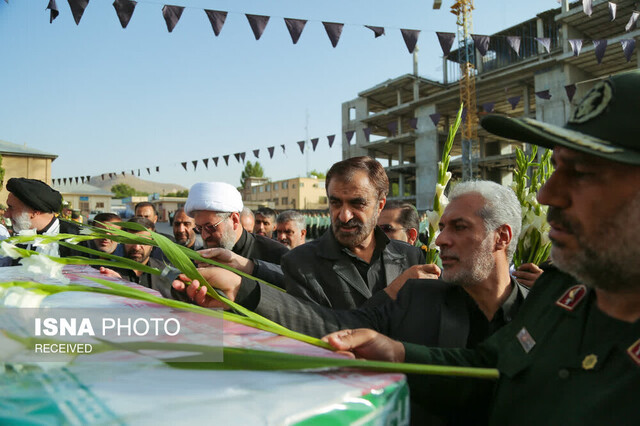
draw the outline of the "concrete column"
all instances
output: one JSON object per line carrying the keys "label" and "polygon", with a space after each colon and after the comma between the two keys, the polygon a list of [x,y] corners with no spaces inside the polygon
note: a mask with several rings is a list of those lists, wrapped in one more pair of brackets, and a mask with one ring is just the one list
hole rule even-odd
{"label": "concrete column", "polygon": [[[543,23],[542,19],[538,18],[536,21],[537,27],[537,37],[539,38],[543,38],[544,36],[544,30]],[[539,43],[537,44],[538,54],[542,54],[546,52],[543,46]]]}
{"label": "concrete column", "polygon": [[416,133],[415,149],[416,157],[416,207],[420,210],[431,209],[433,206],[433,198],[435,194],[435,186],[437,181],[438,163],[440,156],[439,144],[437,130],[428,116],[436,112],[436,106],[432,104],[418,107],[415,112],[418,119]]}
{"label": "concrete column", "polygon": [[443,56],[443,82],[444,84],[448,84],[448,69],[447,58]]}
{"label": "concrete column", "polygon": [[[366,98],[357,98],[353,100],[342,104],[342,132],[341,136],[342,142],[342,159],[352,158],[351,157],[368,155],[368,151],[366,148],[366,142],[362,130],[366,126],[360,121],[368,116],[368,104]],[[356,131],[352,139],[352,144],[349,143],[344,133],[351,130]],[[355,117],[352,121],[350,118],[350,109],[355,107]]]}

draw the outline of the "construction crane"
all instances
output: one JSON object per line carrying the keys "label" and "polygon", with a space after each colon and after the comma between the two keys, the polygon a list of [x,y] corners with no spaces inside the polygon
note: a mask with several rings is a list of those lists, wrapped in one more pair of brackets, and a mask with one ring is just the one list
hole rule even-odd
{"label": "construction crane", "polygon": [[472,26],[472,11],[474,7],[474,0],[458,0],[451,7],[451,11],[457,18],[458,60],[460,64],[461,75],[459,82],[460,99],[466,109],[466,120],[463,119],[461,136],[462,158],[462,180],[469,180],[473,178],[472,152],[473,143],[478,140],[477,131],[477,125],[478,121],[476,103],[475,66],[475,47],[471,40]]}

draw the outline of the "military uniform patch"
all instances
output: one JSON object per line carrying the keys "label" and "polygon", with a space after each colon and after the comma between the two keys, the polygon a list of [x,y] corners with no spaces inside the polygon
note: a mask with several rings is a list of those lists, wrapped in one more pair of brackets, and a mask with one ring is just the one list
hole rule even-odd
{"label": "military uniform patch", "polygon": [[555,303],[558,306],[570,311],[573,311],[576,306],[577,306],[587,293],[587,289],[585,285],[577,285],[568,289]]}
{"label": "military uniform patch", "polygon": [[627,350],[627,352],[631,358],[636,364],[640,366],[640,339],[639,339],[631,345]]}
{"label": "military uniform patch", "polygon": [[596,355],[594,354],[590,354],[585,357],[582,363],[582,367],[586,370],[590,370],[594,368],[597,363],[598,359]]}
{"label": "military uniform patch", "polygon": [[536,343],[535,341],[525,327],[523,327],[517,334],[517,338],[519,342],[523,348],[526,353],[529,353]]}
{"label": "military uniform patch", "polygon": [[613,96],[613,90],[611,82],[607,80],[605,80],[596,84],[584,97],[568,119],[569,123],[583,123],[592,119],[598,116],[604,112],[608,106]]}

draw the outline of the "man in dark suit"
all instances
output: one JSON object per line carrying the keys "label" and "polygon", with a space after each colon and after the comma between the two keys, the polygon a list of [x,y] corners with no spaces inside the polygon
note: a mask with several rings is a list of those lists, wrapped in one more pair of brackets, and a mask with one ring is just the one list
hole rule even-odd
{"label": "man in dark suit", "polygon": [[[239,276],[220,268],[201,268],[200,272],[213,285],[225,292],[229,298],[266,317],[294,330],[317,336],[348,327],[369,327],[388,335],[401,337],[415,343],[457,347],[473,346],[510,320],[515,314],[527,293],[526,287],[520,286],[509,275],[509,265],[521,227],[520,205],[512,190],[492,182],[479,181],[460,184],[452,191],[451,200],[441,220],[441,230],[436,242],[440,246],[443,265],[442,280],[409,280],[397,294],[388,288],[382,292],[385,301],[381,305],[341,311],[317,305]],[[197,281],[186,291],[199,305],[212,307],[219,306],[216,301],[208,297],[204,288],[199,289]],[[179,290],[185,287],[178,280],[173,286]]]}
{"label": "man in dark suit", "polygon": [[289,294],[325,306],[337,309],[353,309],[366,303],[373,306],[385,299],[380,292],[390,285],[405,271],[402,282],[409,278],[423,277],[425,265],[424,254],[417,248],[399,241],[392,241],[376,226],[379,215],[385,204],[389,186],[388,178],[381,164],[373,158],[365,156],[351,158],[335,163],[327,173],[326,186],[332,227],[319,238],[294,249],[283,258],[282,265],[286,289]]}

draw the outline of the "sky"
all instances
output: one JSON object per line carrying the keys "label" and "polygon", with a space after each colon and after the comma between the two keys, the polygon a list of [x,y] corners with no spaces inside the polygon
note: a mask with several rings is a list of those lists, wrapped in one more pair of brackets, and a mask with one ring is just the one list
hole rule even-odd
{"label": "sky", "polygon": [[[142,170],[141,178],[189,187],[198,181],[224,181],[238,186],[243,167],[232,154],[246,151],[246,160],[256,161],[252,151],[260,148],[260,162],[267,177],[277,180],[306,175],[311,170],[325,171],[341,157],[341,103],[356,98],[358,93],[385,81],[413,71],[413,59],[402,39],[400,28],[421,30],[418,42],[419,75],[442,82],[442,53],[434,31],[456,32],[455,17],[448,10],[454,0],[445,0],[440,10],[432,10],[432,0],[326,0],[314,2],[295,0],[260,1],[254,0],[175,0],[169,4],[187,6],[173,33],[168,33],[162,14],[162,1],[139,0],[128,27],[122,30],[111,0],[91,0],[78,26],[74,22],[67,0],[57,0],[60,16],[49,24],[48,0],[0,0],[0,139],[58,155],[52,166],[52,179]],[[475,0],[473,33],[489,35],[559,6],[557,0]],[[244,13],[272,16],[261,38],[256,42]],[[297,45],[293,45],[284,23],[283,17],[309,20]],[[203,8],[229,12],[220,36],[215,37]],[[345,23],[338,46],[333,49],[321,21]],[[231,155],[228,167],[220,157],[219,167],[199,165],[195,172],[190,161],[227,155]],[[316,151],[301,155],[296,142],[316,137],[321,139]],[[384,26],[387,35],[377,38],[364,25]],[[326,135],[336,134],[336,143],[329,149]],[[147,175],[146,168],[160,166],[160,172]],[[273,159],[269,159],[267,148],[277,146]],[[188,172],[180,165],[187,161]],[[286,145],[286,155],[278,146]]]}

